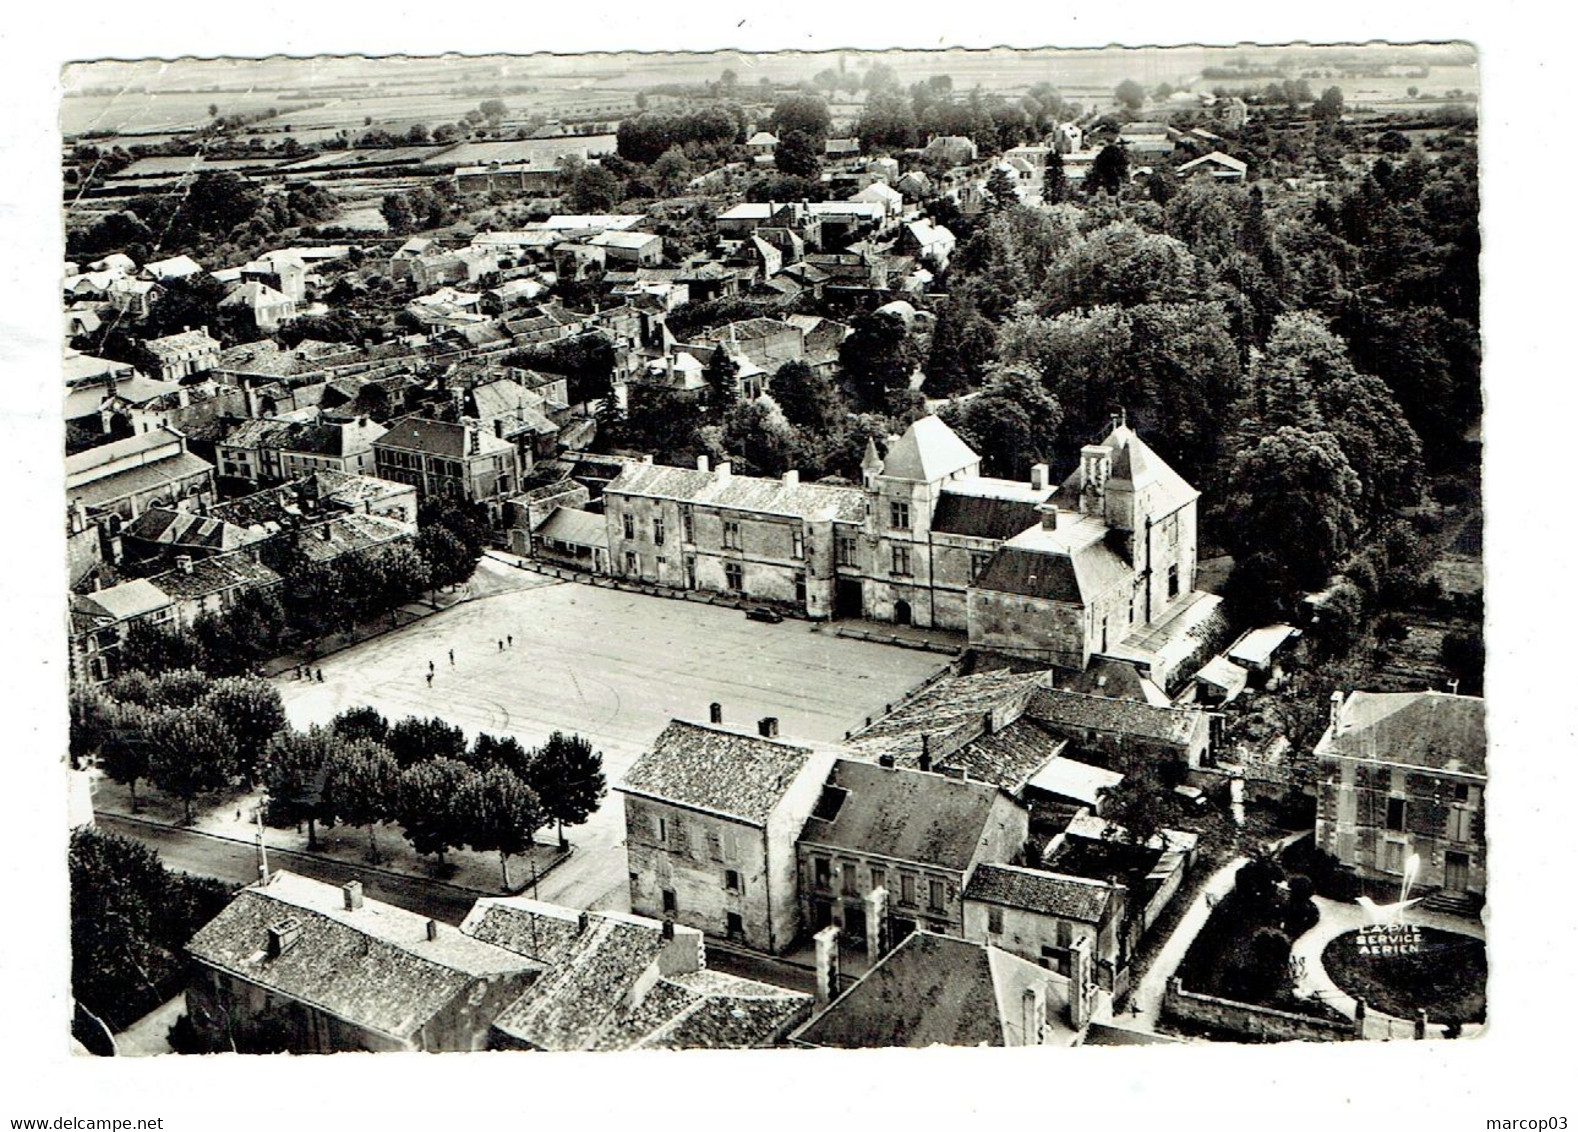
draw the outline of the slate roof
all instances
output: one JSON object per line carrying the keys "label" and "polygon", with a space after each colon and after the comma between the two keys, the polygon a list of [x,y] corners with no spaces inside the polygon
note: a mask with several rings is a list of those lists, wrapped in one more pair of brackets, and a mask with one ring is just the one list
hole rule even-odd
{"label": "slate roof", "polygon": [[943,479],[972,465],[979,465],[980,458],[954,431],[935,415],[920,418],[911,424],[902,437],[890,447],[884,460],[882,475],[931,483]]}
{"label": "slate roof", "polygon": [[236,550],[254,540],[245,529],[218,518],[171,508],[149,508],[123,529],[123,537],[169,546],[218,551]]}
{"label": "slate roof", "polygon": [[1077,603],[1082,601],[1081,589],[1071,556],[1046,554],[1015,547],[1004,546],[996,552],[988,566],[972,584],[977,589],[1062,602]]}
{"label": "slate roof", "polygon": [[978,589],[1062,602],[1087,603],[1116,585],[1128,583],[1132,576],[1130,568],[1107,543],[1108,529],[1100,518],[1060,514],[1058,529],[1047,530],[1038,523],[1018,533],[997,550],[988,566],[972,585]]}
{"label": "slate roof", "polygon": [[1011,865],[983,864],[976,869],[964,891],[964,899],[997,904],[1045,915],[1087,923],[1098,923],[1112,898],[1112,889],[1102,882]]}
{"label": "slate roof", "polygon": [[[1110,450],[1112,463],[1109,482],[1131,483],[1136,493],[1150,489],[1153,515],[1162,516],[1199,497],[1199,492],[1159,456],[1128,425],[1116,425],[1099,444]],[[1060,487],[1054,499],[1058,506],[1068,511],[1079,511],[1080,469],[1076,468]]]}
{"label": "slate roof", "polygon": [[1485,706],[1483,698],[1432,691],[1391,693],[1355,691],[1344,701],[1335,724],[1320,741],[1319,755],[1389,762],[1468,775],[1484,776],[1486,751]]}
{"label": "slate roof", "polygon": [[837,762],[826,785],[846,793],[832,820],[811,816],[799,836],[802,843],[962,871],[970,866],[999,791],[996,786],[950,778],[942,775],[842,759]]}
{"label": "slate roof", "polygon": [[652,464],[626,464],[606,491],[633,496],[668,498],[686,502],[741,511],[792,516],[807,519],[821,518],[830,510],[837,521],[859,522],[864,514],[864,494],[859,488],[806,483],[786,485],[779,479],[752,477]]}
{"label": "slate roof", "polygon": [[[276,872],[267,885],[247,888],[191,939],[186,950],[199,961],[245,979],[278,994],[323,1009],[355,1025],[398,1039],[409,1038],[459,995],[468,992],[479,978],[518,976],[523,984],[539,966],[519,954],[468,937],[449,925],[439,924],[437,939],[428,940],[428,918],[369,898],[357,911],[345,911],[341,889],[286,872]],[[268,928],[288,919],[295,920],[301,935],[280,956],[270,958],[267,951]]]}
{"label": "slate roof", "polygon": [[68,486],[68,497],[91,508],[139,493],[160,488],[187,478],[213,472],[213,465],[190,452],[182,451],[177,455],[99,478],[79,486]]}
{"label": "slate roof", "polygon": [[737,818],[754,825],[764,826],[772,811],[813,756],[812,748],[674,719],[626,774],[620,788],[629,793],[649,796]]}
{"label": "slate roof", "polygon": [[1005,1046],[1011,1033],[1016,1044],[1022,1044],[1021,995],[1026,988],[1039,985],[1046,995],[1047,1044],[1072,1044],[1076,1036],[1063,1021],[1068,999],[1068,981],[1061,976],[992,947],[921,930],[909,936],[823,1013],[795,1035],[797,1041],[812,1045],[845,1048],[956,1046]]}
{"label": "slate roof", "polygon": [[1021,500],[1000,499],[958,494],[945,490],[940,494],[930,527],[935,533],[960,535],[1004,541],[1039,523],[1040,517],[1035,503]]}
{"label": "slate roof", "polygon": [[490,430],[471,427],[478,439],[478,449],[476,453],[467,452],[467,426],[459,424],[412,416],[393,422],[388,429],[375,443],[376,448],[394,448],[425,453],[456,460],[465,459],[473,455],[485,455],[514,450],[509,443],[494,436]]}
{"label": "slate roof", "polygon": [[1203,718],[1201,713],[1192,709],[1159,707],[1128,699],[1118,699],[1053,689],[1040,689],[1032,697],[1026,714],[1051,726],[1119,733],[1139,738],[1183,745],[1191,739]]}

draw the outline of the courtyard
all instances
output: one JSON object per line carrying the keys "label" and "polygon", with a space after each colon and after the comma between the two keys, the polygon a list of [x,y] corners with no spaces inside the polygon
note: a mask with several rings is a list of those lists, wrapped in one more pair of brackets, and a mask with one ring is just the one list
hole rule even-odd
{"label": "courtyard", "polygon": [[[765,624],[749,621],[737,610],[564,582],[483,558],[472,585],[472,600],[319,661],[323,683],[298,681],[288,674],[277,679],[292,724],[324,723],[346,708],[371,705],[393,721],[408,715],[438,716],[474,734],[511,734],[527,745],[541,744],[554,729],[581,733],[603,752],[605,774],[612,788],[672,717],[706,722],[710,703],[721,703],[726,725],[754,732],[759,718],[776,716],[784,740],[831,743],[896,701],[948,663],[937,654],[840,637],[802,621]],[[539,897],[579,907],[624,908],[627,900],[621,799],[612,789],[601,810],[585,825],[567,831],[576,853],[540,884]]]}

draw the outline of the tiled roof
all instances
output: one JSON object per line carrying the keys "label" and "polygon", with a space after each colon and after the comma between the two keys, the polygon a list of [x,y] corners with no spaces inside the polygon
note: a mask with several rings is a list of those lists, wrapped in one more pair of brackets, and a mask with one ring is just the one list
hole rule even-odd
{"label": "tiled roof", "polygon": [[982,864],[976,869],[964,891],[965,899],[987,902],[1087,923],[1098,923],[1112,898],[1112,889],[1102,882],[1011,865]]}
{"label": "tiled roof", "polygon": [[1486,750],[1485,703],[1482,698],[1431,691],[1421,692],[1383,693],[1355,691],[1343,703],[1336,724],[1322,741],[1319,754],[1383,761],[1472,775],[1484,775]]}
{"label": "tiled roof", "polygon": [[995,786],[953,779],[939,774],[886,767],[844,759],[837,762],[827,784],[831,798],[845,792],[832,820],[812,815],[801,832],[800,842],[964,871],[973,859],[998,792]]}
{"label": "tiled roof", "polygon": [[[480,978],[518,977],[523,986],[538,965],[515,953],[468,937],[449,925],[439,925],[437,939],[429,939],[427,917],[370,899],[358,910],[345,911],[340,888],[280,871],[264,886],[245,889],[216,917],[197,932],[186,948],[195,959],[276,993],[323,1009],[350,1023],[398,1039],[409,1038]],[[299,937],[277,957],[268,955],[268,929],[286,920],[294,920]]]}
{"label": "tiled roof", "polygon": [[1198,710],[1159,707],[1128,699],[1117,699],[1052,689],[1041,689],[1032,698],[1026,714],[1053,727],[1103,731],[1180,745],[1186,744],[1195,734],[1204,716]]}
{"label": "tiled roof", "polygon": [[937,765],[950,770],[961,770],[971,778],[995,784],[1015,793],[1034,775],[1051,761],[1056,761],[1067,741],[1047,731],[1032,719],[1020,718],[1007,726],[983,735],[941,758]]}
{"label": "tiled roof", "polygon": [[956,1046],[1000,1046],[1026,1043],[1022,1031],[1022,994],[1032,987],[1040,987],[1046,1001],[1047,1044],[1071,1045],[1076,1037],[1063,1020],[1068,998],[1068,982],[1061,976],[995,948],[921,930],[909,936],[818,1018],[796,1034],[796,1039],[811,1045],[845,1048]]}
{"label": "tiled roof", "polygon": [[128,538],[180,548],[196,548],[215,551],[233,551],[255,540],[245,529],[215,517],[171,508],[149,508],[123,530],[123,535]]}
{"label": "tiled roof", "polygon": [[161,360],[172,359],[190,351],[199,350],[212,350],[217,352],[220,344],[205,331],[200,329],[149,340],[144,343],[145,347]]}
{"label": "tiled roof", "polygon": [[734,817],[762,826],[814,754],[811,748],[674,719],[659,736],[650,751],[641,756],[623,778],[621,789]]}
{"label": "tiled roof", "polygon": [[176,600],[194,600],[237,587],[267,585],[280,581],[280,576],[267,566],[255,561],[246,553],[240,552],[195,560],[190,571],[179,567],[149,579]]}
{"label": "tiled roof", "polygon": [[883,475],[925,482],[941,480],[972,465],[978,465],[981,459],[952,429],[936,416],[927,416],[913,422],[902,436],[889,450],[884,461]]}
{"label": "tiled roof", "polygon": [[303,529],[296,539],[296,544],[306,558],[312,561],[329,561],[344,555],[410,537],[414,531],[408,525],[383,516],[357,513],[350,513]]}
{"label": "tiled roof", "polygon": [[829,511],[837,521],[858,522],[864,515],[864,494],[859,488],[802,483],[787,485],[780,480],[703,471],[652,464],[627,464],[606,490],[637,497],[658,497],[735,510],[793,516],[809,520],[824,517]]}
{"label": "tiled roof", "polygon": [[227,447],[242,449],[282,448],[287,446],[287,441],[297,427],[297,423],[271,418],[241,420],[227,435],[221,443]]}
{"label": "tiled roof", "polygon": [[[1018,718],[1041,683],[1038,675],[1002,671],[964,677],[940,679],[899,705],[896,710],[856,733],[844,746],[856,756],[873,761],[882,755],[892,755],[899,766],[917,766],[925,735],[930,737],[934,765],[948,765],[953,748],[976,739],[984,732],[984,720],[988,712],[1001,723]],[[1011,789],[1018,782],[1006,782],[994,775],[983,773],[980,777]]]}

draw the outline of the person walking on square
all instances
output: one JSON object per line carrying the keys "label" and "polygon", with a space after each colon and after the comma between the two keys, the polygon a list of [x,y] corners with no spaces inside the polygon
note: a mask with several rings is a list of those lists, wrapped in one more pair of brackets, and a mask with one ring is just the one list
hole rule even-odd
{"label": "person walking on square", "polygon": [[429,665],[429,677],[430,679],[435,670],[434,662],[430,660]]}
{"label": "person walking on square", "polygon": [[507,634],[507,642],[509,647],[513,647],[513,638],[512,634]]}
{"label": "person walking on square", "polygon": [[504,643],[502,639],[497,642],[499,651],[504,651]]}
{"label": "person walking on square", "polygon": [[448,656],[451,666],[455,666],[455,657],[454,650],[450,649],[448,652]]}
{"label": "person walking on square", "polygon": [[434,677],[434,673],[430,670],[426,675],[426,680],[429,687],[431,687],[433,682]]}

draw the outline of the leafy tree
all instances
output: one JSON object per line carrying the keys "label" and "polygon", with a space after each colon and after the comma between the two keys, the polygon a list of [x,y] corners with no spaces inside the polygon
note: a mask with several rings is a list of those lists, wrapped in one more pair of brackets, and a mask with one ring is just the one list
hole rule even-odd
{"label": "leafy tree", "polygon": [[1118,195],[1129,180],[1129,161],[1126,148],[1120,144],[1107,144],[1099,151],[1092,163],[1086,179],[1087,192],[1092,194],[1103,192],[1112,195]]}
{"label": "leafy tree", "polygon": [[333,718],[329,726],[334,734],[344,742],[364,741],[381,745],[386,744],[390,727],[384,716],[370,705],[346,709]]}
{"label": "leafy tree", "polygon": [[609,212],[620,198],[621,190],[618,178],[602,165],[571,157],[562,162],[565,184],[563,195],[566,207],[572,212],[580,214]]}
{"label": "leafy tree", "polygon": [[916,120],[910,101],[895,92],[870,95],[853,131],[860,142],[862,152],[869,154],[913,148],[919,140]]}
{"label": "leafy tree", "polygon": [[1286,933],[1277,928],[1266,926],[1255,929],[1244,952],[1224,975],[1223,990],[1232,998],[1255,1003],[1266,1003],[1286,1000],[1292,993],[1292,978],[1290,966],[1291,942]]}
{"label": "leafy tree", "polygon": [[771,378],[770,393],[787,421],[802,428],[815,431],[831,430],[838,425],[845,411],[836,391],[828,378],[802,361],[790,361],[782,364]]}
{"label": "leafy tree", "polygon": [[1142,762],[1137,765],[1126,767],[1124,779],[1118,785],[1102,789],[1102,814],[1110,823],[1106,835],[1133,845],[1145,846],[1166,827],[1166,795],[1170,788],[1151,763]]}
{"label": "leafy tree", "polygon": [[1236,454],[1229,480],[1232,489],[1225,500],[1223,531],[1230,550],[1237,556],[1266,555],[1286,584],[1308,591],[1324,587],[1335,565],[1345,556],[1358,532],[1362,489],[1335,436],[1328,432],[1312,432],[1286,425]]}
{"label": "leafy tree", "polygon": [[99,749],[99,766],[110,779],[128,787],[133,813],[139,812],[140,806],[136,791],[137,781],[151,777],[152,745],[149,732],[153,726],[153,714],[148,708],[129,701],[117,706],[110,721],[111,727]]}
{"label": "leafy tree", "polygon": [[213,682],[200,705],[214,713],[237,742],[237,768],[245,781],[253,782],[258,772],[257,759],[270,741],[285,727],[286,719],[282,698],[276,686],[264,679],[249,677],[225,677]]}
{"label": "leafy tree", "polygon": [[381,859],[376,838],[376,826],[397,814],[402,778],[400,766],[387,748],[363,740],[349,743],[331,751],[325,764],[321,806],[336,820],[368,831],[370,860],[376,863]]}
{"label": "leafy tree", "polygon": [[840,343],[839,356],[842,373],[861,404],[870,408],[883,408],[890,392],[907,388],[918,361],[918,350],[902,320],[890,313],[874,313],[858,314],[851,324],[851,333]]}
{"label": "leafy tree", "polygon": [[207,695],[211,688],[211,682],[207,674],[199,668],[194,667],[168,671],[156,676],[152,682],[148,706],[155,708],[175,708],[195,705]]}
{"label": "leafy tree", "polygon": [[1061,153],[1054,150],[1048,153],[1042,179],[1041,196],[1043,203],[1050,205],[1060,204],[1068,199],[1069,187]]}
{"label": "leafy tree", "polygon": [[416,548],[426,566],[427,576],[434,587],[461,585],[470,578],[475,568],[476,559],[469,554],[461,541],[448,527],[430,527],[419,532]]}
{"label": "leafy tree", "polygon": [[504,891],[511,889],[508,858],[529,851],[543,819],[537,796],[517,775],[498,765],[471,774],[462,781],[453,805],[458,823],[466,830],[466,845],[478,851],[495,851],[499,853]]}
{"label": "leafy tree", "polygon": [[156,852],[136,841],[83,826],[72,833],[69,847],[71,984],[73,997],[114,1029],[124,1028],[167,999],[184,981],[187,969],[182,949],[192,934],[221,910],[232,894],[221,882],[173,874],[163,867]]}
{"label": "leafy tree", "polygon": [[1344,96],[1340,87],[1332,86],[1325,89],[1313,105],[1311,111],[1312,116],[1318,120],[1335,121],[1341,118],[1344,107]]}
{"label": "leafy tree", "polygon": [[100,690],[90,686],[72,687],[69,697],[69,750],[73,766],[79,766],[86,760],[97,754],[114,735],[118,722],[119,706]]}
{"label": "leafy tree", "polygon": [[815,179],[820,175],[823,143],[810,134],[797,130],[781,135],[774,152],[774,165],[782,173],[796,178]]}
{"label": "leafy tree", "polygon": [[652,170],[654,183],[660,196],[671,197],[680,194],[688,185],[693,175],[693,166],[680,146],[671,146],[653,163]]}
{"label": "leafy tree", "polygon": [[987,383],[977,396],[950,404],[942,412],[943,419],[976,451],[982,453],[984,473],[1024,481],[1032,465],[1049,459],[1062,422],[1062,408],[1031,371],[1014,367],[995,367],[989,374]]}
{"label": "leafy tree", "polygon": [[814,95],[792,95],[778,102],[768,120],[768,129],[782,140],[792,133],[801,134],[812,140],[819,152],[831,130],[831,116],[825,101]]}
{"label": "leafy tree", "polygon": [[534,753],[527,750],[514,736],[496,736],[485,733],[479,733],[473,743],[470,755],[470,762],[479,769],[499,767],[523,779],[529,778]]}
{"label": "leafy tree", "polygon": [[585,737],[556,730],[535,754],[527,781],[539,798],[545,815],[557,823],[561,847],[565,847],[564,827],[583,824],[598,808],[606,793],[606,781],[602,769],[602,757]]}
{"label": "leafy tree", "polygon": [[1119,83],[1114,92],[1115,100],[1129,111],[1137,113],[1143,108],[1146,96],[1144,88],[1137,82],[1131,79],[1126,79]]}
{"label": "leafy tree", "polygon": [[275,734],[265,750],[262,761],[262,779],[268,796],[266,812],[269,823],[281,826],[308,824],[308,850],[317,850],[317,822],[333,823],[335,816],[325,799],[325,786],[331,760],[346,740],[327,728],[315,726],[304,732],[287,729]]}
{"label": "leafy tree", "polygon": [[145,733],[150,741],[148,776],[160,791],[181,800],[184,811],[184,825],[193,823],[192,805],[197,798],[227,788],[239,771],[236,739],[216,713],[204,707],[169,708],[155,716],[148,725]]}
{"label": "leafy tree", "polygon": [[703,375],[708,387],[707,401],[710,415],[720,419],[735,403],[738,397],[736,379],[740,369],[739,364],[732,358],[723,345],[719,344],[713,350],[706,364]]}
{"label": "leafy tree", "polygon": [[466,835],[457,818],[455,801],[468,780],[478,773],[465,763],[451,758],[439,758],[409,766],[399,775],[396,814],[405,836],[419,855],[435,854],[442,865],[445,852],[466,844]]}
{"label": "leafy tree", "polygon": [[779,476],[797,463],[798,441],[794,430],[778,407],[769,397],[738,402],[728,410],[724,417],[721,437],[723,453],[737,453],[745,466],[742,470],[748,474]]}
{"label": "leafy tree", "polygon": [[984,189],[987,209],[991,212],[1001,212],[1018,203],[1019,198],[1015,176],[1009,170],[996,166],[988,176]]}
{"label": "leafy tree", "polygon": [[390,233],[397,234],[406,234],[416,230],[416,217],[404,194],[384,194],[380,204],[380,213],[387,225]]}
{"label": "leafy tree", "polygon": [[174,629],[144,621],[137,621],[130,625],[121,644],[119,663],[123,671],[140,670],[153,675],[174,669],[191,668],[202,664],[204,659],[197,641]]}
{"label": "leafy tree", "polygon": [[402,768],[437,759],[462,761],[466,758],[467,746],[463,730],[437,717],[424,718],[412,716],[398,721],[389,730],[385,745]]}
{"label": "leafy tree", "polygon": [[489,98],[481,102],[478,108],[480,112],[491,124],[496,125],[508,115],[508,109],[505,103],[497,98]]}
{"label": "leafy tree", "polygon": [[967,289],[945,301],[938,310],[925,367],[926,379],[924,389],[928,396],[941,397],[956,395],[981,384],[987,367],[996,356],[997,346],[995,329],[980,312]]}

